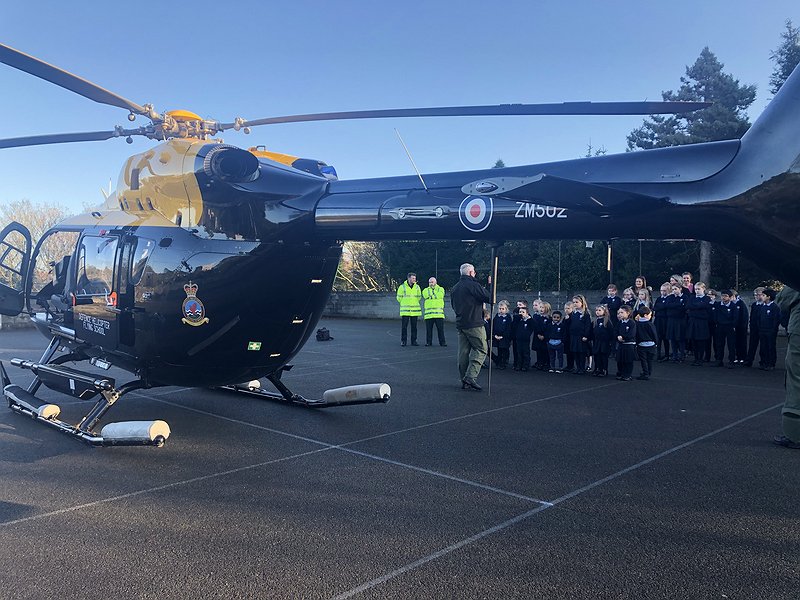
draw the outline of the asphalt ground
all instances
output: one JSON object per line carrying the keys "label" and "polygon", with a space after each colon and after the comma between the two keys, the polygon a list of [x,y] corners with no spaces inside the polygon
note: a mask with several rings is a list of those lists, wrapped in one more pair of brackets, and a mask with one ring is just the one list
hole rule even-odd
{"label": "asphalt ground", "polygon": [[[625,382],[577,375],[493,370],[490,396],[485,370],[480,377],[484,392],[462,391],[457,375],[455,330],[447,328],[449,347],[399,347],[399,322],[327,320],[334,341],[308,343],[283,381],[306,397],[319,397],[325,389],[360,383],[388,382],[394,391],[390,403],[312,410],[213,390],[162,388],[129,394],[109,412],[107,421],[165,419],[174,432],[164,448],[93,448],[5,409],[0,411],[0,598],[600,598],[720,598],[795,599],[800,597],[800,452],[776,447],[770,441],[779,430],[784,370],[729,369],[657,363],[653,380]],[[38,357],[46,341],[33,331],[0,331],[0,360]],[[45,388],[38,394],[60,404],[66,420],[77,421],[91,403],[70,401]],[[27,383],[31,373],[6,366],[14,383]]]}

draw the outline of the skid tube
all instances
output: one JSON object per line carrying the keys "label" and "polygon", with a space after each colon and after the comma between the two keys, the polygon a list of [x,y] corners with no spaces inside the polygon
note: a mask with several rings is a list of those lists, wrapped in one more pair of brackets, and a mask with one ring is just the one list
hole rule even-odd
{"label": "skid tube", "polygon": [[[163,421],[137,421],[110,423],[104,426],[99,434],[93,431],[94,427],[116,401],[129,392],[138,389],[149,387],[143,380],[130,381],[116,389],[108,379],[98,379],[87,373],[82,374],[70,369],[63,369],[64,376],[93,387],[100,397],[91,409],[76,426],[58,419],[61,410],[59,405],[40,399],[31,392],[11,383],[4,366],[0,361],[0,378],[2,382],[3,393],[11,410],[17,413],[31,418],[49,427],[94,446],[108,447],[113,446],[163,446],[170,433],[168,425]],[[58,374],[60,367],[53,364],[43,365],[17,359],[13,359],[11,364],[37,372],[47,371],[49,375]],[[41,385],[38,375],[28,389],[36,390]]]}
{"label": "skid tube", "polygon": [[[245,383],[223,386],[219,388],[225,390],[248,395],[267,400],[277,401],[312,408],[323,408],[337,406],[383,403],[389,402],[391,394],[390,386],[386,383],[376,384],[369,384],[332,389],[325,392],[322,399],[309,399],[292,392],[280,379],[281,370],[276,374],[271,374],[265,377],[277,388],[279,393],[272,392],[262,389],[260,379]],[[285,368],[282,370],[288,370],[292,367]]]}

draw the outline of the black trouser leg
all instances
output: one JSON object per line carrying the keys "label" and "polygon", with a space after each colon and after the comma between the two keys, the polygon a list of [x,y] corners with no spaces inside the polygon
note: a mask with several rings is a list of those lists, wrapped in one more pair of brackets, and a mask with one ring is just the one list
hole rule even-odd
{"label": "black trouser leg", "polygon": [[425,319],[426,333],[426,345],[428,346],[432,345],[433,323],[434,319]]}
{"label": "black trouser leg", "polygon": [[760,338],[758,330],[754,328],[752,328],[749,333],[749,342],[747,355],[746,362],[750,364],[754,362],[757,350],[760,342]]}
{"label": "black trouser leg", "polygon": [[407,340],[407,333],[409,321],[412,318],[407,316],[401,316],[401,342],[406,344]]}
{"label": "black trouser leg", "polygon": [[438,318],[434,319],[437,330],[438,339],[439,341],[439,345],[442,346],[446,345],[446,342],[444,332],[444,318]]}

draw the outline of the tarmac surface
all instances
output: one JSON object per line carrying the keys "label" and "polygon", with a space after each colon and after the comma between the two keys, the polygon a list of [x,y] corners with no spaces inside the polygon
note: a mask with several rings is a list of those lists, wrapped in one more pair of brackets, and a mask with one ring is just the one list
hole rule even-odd
{"label": "tarmac surface", "polygon": [[[779,339],[779,368],[772,372],[741,368],[733,370],[658,363],[653,380],[625,382],[582,375],[492,371],[491,396],[487,391],[487,371],[479,376],[484,392],[462,391],[457,375],[455,330],[448,325],[448,347],[399,347],[399,321],[326,320],[334,341],[308,343],[282,380],[296,393],[319,398],[325,389],[360,383],[388,382],[393,393],[390,403],[314,410],[205,389],[161,388],[129,394],[112,409],[105,421],[165,419],[173,432],[164,448],[93,448],[3,408],[0,413],[0,598],[593,598],[712,598],[797,599],[800,595],[800,453],[770,444],[779,427],[783,393],[785,338]],[[15,383],[28,383],[31,374],[6,365],[11,357],[38,359],[46,341],[36,331],[0,331],[0,356]],[[59,403],[67,420],[77,421],[91,405],[42,389],[38,394]]]}

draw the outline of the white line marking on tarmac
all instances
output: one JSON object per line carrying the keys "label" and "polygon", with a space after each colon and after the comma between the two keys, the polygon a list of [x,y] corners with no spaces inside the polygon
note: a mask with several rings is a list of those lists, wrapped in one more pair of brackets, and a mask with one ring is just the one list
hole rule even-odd
{"label": "white line marking on tarmac", "polygon": [[223,416],[218,414],[160,399],[152,399],[155,401],[222,420],[289,437],[314,444],[321,445],[330,450],[334,449],[361,456],[378,461],[457,482],[473,487],[520,499],[545,505],[550,504],[545,501],[487,485],[405,463],[370,454],[345,447],[359,442],[360,440],[349,442],[345,444],[333,444],[267,427],[233,418]]}
{"label": "white line marking on tarmac", "polygon": [[343,600],[380,585],[396,577],[444,556],[452,552],[523,521],[530,517],[606,483],[671,454],[737,426],[749,420],[781,407],[784,403],[780,403],[752,414],[720,428],[657,454],[635,464],[566,494],[552,501],[551,506],[544,505],[528,511],[492,527],[403,566],[336,596],[331,600]]}
{"label": "white line marking on tarmac", "polygon": [[332,448],[320,448],[306,452],[249,465],[179,481],[102,499],[62,509],[34,515],[0,523],[0,528],[48,517],[59,515],[141,495],[165,490],[171,488],[237,473],[309,455],[327,451]]}

